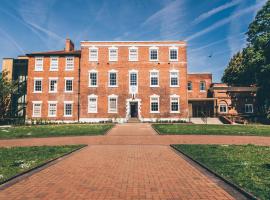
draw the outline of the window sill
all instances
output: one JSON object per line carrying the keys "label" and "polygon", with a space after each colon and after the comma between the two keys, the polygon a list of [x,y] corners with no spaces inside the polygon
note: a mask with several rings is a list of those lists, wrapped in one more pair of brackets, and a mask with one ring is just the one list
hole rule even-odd
{"label": "window sill", "polygon": [[57,91],[50,91],[47,93],[53,94],[57,93]]}
{"label": "window sill", "polygon": [[113,114],[117,114],[118,112],[117,111],[113,112],[114,111],[108,111],[108,113]]}
{"label": "window sill", "polygon": [[159,62],[159,60],[148,60],[151,62]]}
{"label": "window sill", "polygon": [[36,116],[32,115],[32,117],[36,118],[40,118],[42,116]]}
{"label": "window sill", "polygon": [[55,72],[53,71],[58,71],[58,69],[51,69],[48,71]]}
{"label": "window sill", "polygon": [[129,60],[129,62],[138,62],[140,60]]}
{"label": "window sill", "polygon": [[74,67],[73,69],[65,69],[65,71],[74,71]]}
{"label": "window sill", "polygon": [[150,111],[151,114],[159,114],[161,112],[157,111]]}
{"label": "window sill", "polygon": [[205,93],[207,91],[205,90],[200,90],[200,92]]}
{"label": "window sill", "polygon": [[90,88],[97,88],[99,86],[97,85],[95,86],[87,86]]}
{"label": "window sill", "polygon": [[98,60],[89,60],[89,62],[98,62]]}
{"label": "window sill", "polygon": [[188,90],[188,92],[193,92],[193,90]]}
{"label": "window sill", "polygon": [[169,60],[169,62],[178,62],[178,58],[177,60]]}
{"label": "window sill", "polygon": [[64,115],[64,117],[72,117],[72,115]]}
{"label": "window sill", "polygon": [[33,70],[36,72],[43,72],[43,70]]}
{"label": "window sill", "polygon": [[64,93],[73,93],[73,91],[64,91]]}
{"label": "window sill", "polygon": [[54,115],[48,115],[48,117],[51,117],[54,118],[58,116]]}
{"label": "window sill", "polygon": [[170,111],[171,114],[179,114],[181,112],[179,111]]}
{"label": "window sill", "polygon": [[179,85],[175,85],[174,87],[174,85],[170,85],[171,88],[176,88],[181,87]]}
{"label": "window sill", "polygon": [[33,93],[42,93],[42,91],[33,91]]}
{"label": "window sill", "polygon": [[158,85],[150,85],[151,88],[157,88],[161,86]]}
{"label": "window sill", "polygon": [[110,86],[107,87],[112,88],[117,88],[118,86],[119,85],[113,86],[108,85]]}
{"label": "window sill", "polygon": [[93,112],[88,111],[88,114],[97,114],[98,112],[97,111]]}

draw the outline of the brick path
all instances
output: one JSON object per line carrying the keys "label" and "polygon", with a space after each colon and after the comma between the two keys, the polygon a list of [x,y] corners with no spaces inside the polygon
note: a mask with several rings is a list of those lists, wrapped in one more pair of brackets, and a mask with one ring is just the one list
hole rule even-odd
{"label": "brick path", "polygon": [[253,141],[259,144],[265,144],[270,145],[269,138],[262,139],[259,137],[237,137],[213,136],[158,136],[151,128],[149,124],[123,124],[115,127],[105,136],[34,139],[0,141],[0,146],[31,145],[46,145],[85,143],[90,144],[88,147],[57,163],[1,191],[0,192],[0,199],[48,199],[52,200],[57,199],[102,199],[106,200],[137,199],[161,200],[184,199],[216,199],[234,199],[228,193],[218,186],[216,182],[209,178],[178,155],[167,145],[171,143],[246,143]]}

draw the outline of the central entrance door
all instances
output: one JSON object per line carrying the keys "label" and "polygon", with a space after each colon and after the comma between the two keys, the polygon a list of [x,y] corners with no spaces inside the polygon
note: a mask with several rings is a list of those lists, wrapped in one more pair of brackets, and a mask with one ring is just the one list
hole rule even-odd
{"label": "central entrance door", "polygon": [[138,102],[130,102],[130,116],[133,118],[137,118],[138,116]]}

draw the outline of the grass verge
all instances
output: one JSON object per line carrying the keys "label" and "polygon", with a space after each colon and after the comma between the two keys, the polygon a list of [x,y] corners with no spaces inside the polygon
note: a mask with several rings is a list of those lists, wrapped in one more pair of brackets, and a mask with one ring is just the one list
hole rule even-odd
{"label": "grass verge", "polygon": [[22,138],[33,138],[50,137],[71,136],[75,136],[96,135],[102,135],[106,133],[113,125],[111,124],[103,124],[105,125],[100,124],[96,125],[90,124],[66,124],[62,125],[45,125],[25,126],[21,126],[6,128],[0,128],[0,139]]}
{"label": "grass verge", "polygon": [[270,126],[254,125],[201,125],[187,124],[189,125],[181,124],[153,124],[152,126],[160,133],[158,134],[165,135],[167,134],[172,135],[231,135],[250,136],[270,136]]}
{"label": "grass verge", "polygon": [[8,148],[0,147],[0,184],[12,177],[41,165],[49,161],[59,157],[84,146],[85,145],[71,145],[67,146],[44,146],[22,147],[14,147]]}
{"label": "grass verge", "polygon": [[191,157],[195,160],[203,164],[210,169],[224,178],[230,181],[263,200],[267,200],[270,199],[270,147],[263,146],[247,145],[172,145],[177,149],[178,149]]}

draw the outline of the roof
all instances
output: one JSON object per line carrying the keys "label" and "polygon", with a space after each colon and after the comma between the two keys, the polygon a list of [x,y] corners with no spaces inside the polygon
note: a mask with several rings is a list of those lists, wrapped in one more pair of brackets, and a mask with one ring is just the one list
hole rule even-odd
{"label": "roof", "polygon": [[62,50],[58,50],[60,51],[53,51],[41,52],[37,52],[26,54],[28,56],[44,56],[42,55],[46,56],[59,55],[76,55],[80,56],[81,55],[81,51],[80,50],[68,51]]}
{"label": "roof", "polygon": [[228,86],[228,92],[256,92],[257,91],[257,87],[251,86],[253,87],[234,87],[230,86],[229,88]]}
{"label": "roof", "polygon": [[212,73],[210,72],[189,72],[188,75],[205,75],[203,74],[208,75],[212,75]]}

